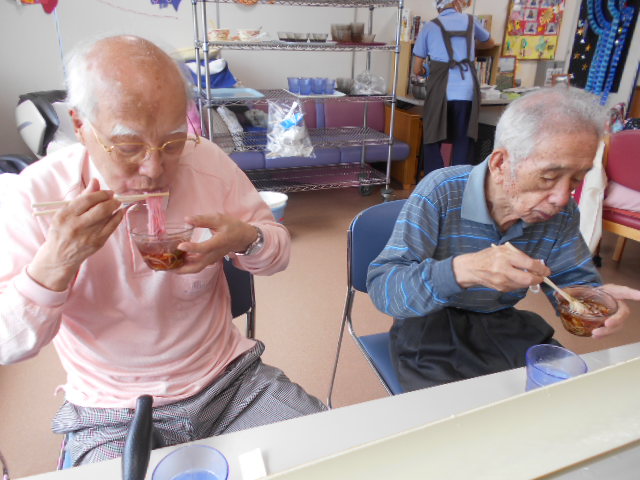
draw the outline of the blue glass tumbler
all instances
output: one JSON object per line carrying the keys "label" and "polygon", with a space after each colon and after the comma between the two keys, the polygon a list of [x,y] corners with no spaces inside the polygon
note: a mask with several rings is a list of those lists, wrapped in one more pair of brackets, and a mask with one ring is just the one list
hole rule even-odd
{"label": "blue glass tumbler", "polygon": [[312,78],[302,77],[300,79],[299,77],[300,90],[299,94],[306,95],[310,95],[312,92]]}
{"label": "blue glass tumbler", "polygon": [[327,78],[321,78],[317,77],[312,79],[312,92],[315,94],[323,94],[325,93],[326,85]]}
{"label": "blue glass tumbler", "polygon": [[289,92],[296,94],[300,94],[300,79],[297,77],[289,77],[287,78],[288,82]]}
{"label": "blue glass tumbler", "polygon": [[328,78],[326,79],[325,90],[325,94],[333,95],[334,94],[335,86],[335,80],[333,79]]}
{"label": "blue glass tumbler", "polygon": [[532,390],[541,387],[562,381],[588,372],[588,366],[581,357],[575,353],[565,348],[549,344],[542,344],[530,347],[526,353],[526,372],[527,376],[526,391]]}

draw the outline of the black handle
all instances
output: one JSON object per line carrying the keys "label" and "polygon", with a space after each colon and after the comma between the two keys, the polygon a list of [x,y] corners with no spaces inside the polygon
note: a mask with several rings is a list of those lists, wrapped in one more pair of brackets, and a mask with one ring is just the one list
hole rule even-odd
{"label": "black handle", "polygon": [[144,480],[149,463],[150,453],[152,449],[153,433],[152,410],[153,398],[148,395],[144,395],[137,398],[135,413],[126,438],[122,460],[122,476],[123,480]]}

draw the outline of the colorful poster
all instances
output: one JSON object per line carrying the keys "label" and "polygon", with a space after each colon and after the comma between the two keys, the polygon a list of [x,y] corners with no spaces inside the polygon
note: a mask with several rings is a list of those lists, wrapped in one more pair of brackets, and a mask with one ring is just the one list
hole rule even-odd
{"label": "colorful poster", "polygon": [[530,60],[547,60],[554,59],[557,46],[559,29],[564,9],[564,0],[509,0],[509,15],[507,21],[505,36],[502,51],[503,56],[515,56],[519,59]]}

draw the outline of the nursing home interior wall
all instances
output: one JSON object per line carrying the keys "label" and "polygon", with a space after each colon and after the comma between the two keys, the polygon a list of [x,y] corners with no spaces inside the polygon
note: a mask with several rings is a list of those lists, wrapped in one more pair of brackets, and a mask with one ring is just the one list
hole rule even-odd
{"label": "nursing home interior wall", "polygon": [[[0,51],[0,83],[2,90],[0,97],[0,153],[30,153],[17,132],[14,115],[15,107],[20,94],[32,91],[63,88],[63,71],[54,15],[45,14],[39,5],[18,7],[14,1],[0,0],[0,41],[3,47]],[[193,47],[193,24],[191,2],[182,2],[177,12],[172,8],[160,9],[147,0],[60,0],[57,10],[63,51],[69,51],[78,41],[94,35],[109,33],[134,33],[150,39],[170,50]],[[234,74],[245,86],[256,88],[284,88],[286,77],[295,75],[312,76],[345,77],[362,72],[366,67],[366,54],[356,53],[352,69],[352,53],[248,51],[228,51],[222,51]],[[329,31],[329,24],[368,20],[368,9],[299,7],[295,6],[249,6],[231,3],[220,5],[220,27],[235,29],[261,27],[275,38],[276,31]],[[610,95],[608,103],[612,105],[629,99],[640,57],[640,27],[636,27],[618,93]],[[499,43],[503,38],[508,0],[474,0],[467,12],[493,15],[492,36]],[[566,1],[556,58],[567,61],[571,49],[580,1]],[[374,11],[373,31],[377,33],[376,40],[390,41],[394,38],[397,10],[393,8],[379,8]],[[389,79],[392,68],[392,55],[387,52],[373,52],[370,70]],[[404,6],[427,21],[437,15],[432,1],[406,0]],[[535,61],[519,62],[518,75],[524,87],[532,84],[537,65]],[[215,3],[209,3],[209,19],[213,23],[216,19]]]}
{"label": "nursing home interior wall", "polygon": [[[64,88],[62,66],[54,16],[45,14],[39,5],[18,7],[14,1],[0,0],[0,37],[3,47],[0,51],[0,83],[3,88],[0,97],[0,144],[2,153],[30,153],[16,131],[14,111],[20,94],[32,91]],[[80,41],[88,37],[108,33],[132,33],[148,38],[169,50],[193,48],[194,42],[192,11],[190,2],[182,1],[177,12],[172,8],[160,9],[148,0],[129,1],[122,0],[61,0],[57,8],[63,50],[67,52]],[[245,86],[253,88],[286,88],[286,76],[350,77],[352,73],[352,53],[293,52],[271,51],[240,51],[224,50],[223,57],[228,61],[232,72]],[[231,29],[234,35],[238,28],[252,28],[261,27],[276,40],[278,31],[314,32],[329,32],[331,23],[348,23],[354,21],[368,21],[368,9],[334,8],[317,8],[279,5],[251,6],[230,3],[220,5],[220,27]],[[372,28],[377,34],[376,40],[392,42],[398,9],[392,8],[375,9]],[[387,52],[373,52],[370,69],[375,73],[387,77],[392,67],[392,55]],[[366,53],[357,53],[353,70],[357,75],[366,69]],[[208,18],[212,24],[216,21],[215,3],[209,3]]]}

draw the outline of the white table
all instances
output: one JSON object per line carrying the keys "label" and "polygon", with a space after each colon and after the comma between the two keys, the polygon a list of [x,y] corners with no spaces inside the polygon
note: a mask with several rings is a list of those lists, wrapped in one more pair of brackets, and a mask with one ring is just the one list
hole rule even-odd
{"label": "white table", "polygon": [[[230,462],[230,480],[241,480],[238,455],[257,448],[262,449],[267,472],[271,474],[360,445],[505,399],[522,393],[525,385],[525,370],[521,368],[499,373],[336,409],[327,412],[202,440],[196,443],[210,445],[222,451]],[[640,445],[636,445],[619,452],[548,478],[571,480],[612,479],[637,479],[640,471]],[[34,480],[113,479],[120,478],[121,460],[114,460],[58,472],[54,472],[28,477]],[[583,355],[591,371],[595,370],[640,356],[640,343],[636,343]],[[169,447],[152,452],[148,475],[161,458],[176,447]]]}

